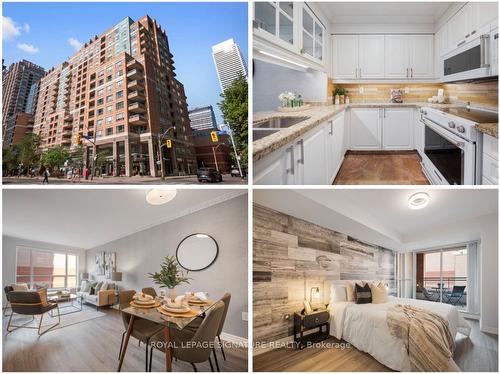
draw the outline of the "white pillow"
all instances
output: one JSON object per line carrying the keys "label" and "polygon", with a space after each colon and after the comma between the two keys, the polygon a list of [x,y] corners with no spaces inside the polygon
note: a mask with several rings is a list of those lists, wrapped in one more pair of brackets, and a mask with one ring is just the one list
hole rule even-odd
{"label": "white pillow", "polygon": [[372,295],[372,303],[375,304],[379,304],[388,302],[388,289],[386,285],[384,283],[380,282],[381,283],[371,283],[370,286],[371,291]]}
{"label": "white pillow", "polygon": [[351,302],[355,302],[355,288],[353,283],[351,282],[347,282],[345,285],[346,289],[347,299],[347,301]]}
{"label": "white pillow", "polygon": [[331,288],[331,301],[332,303],[341,302],[346,302],[347,300],[347,296],[346,287],[343,285],[332,285]]}
{"label": "white pillow", "polygon": [[11,285],[14,291],[28,291],[29,289],[28,284],[26,283],[15,283]]}

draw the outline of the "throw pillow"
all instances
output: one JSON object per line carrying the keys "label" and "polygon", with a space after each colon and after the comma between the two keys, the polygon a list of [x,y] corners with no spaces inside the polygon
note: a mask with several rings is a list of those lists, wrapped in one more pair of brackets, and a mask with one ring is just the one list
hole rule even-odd
{"label": "throw pillow", "polygon": [[373,283],[370,285],[372,296],[372,302],[373,304],[377,304],[386,303],[388,300],[388,292],[387,288],[385,284],[381,282],[377,283]]}
{"label": "throw pillow", "polygon": [[47,290],[46,288],[42,288],[37,291],[40,297],[41,302],[42,306],[46,306],[49,304],[48,301]]}
{"label": "throw pillow", "polygon": [[87,280],[82,280],[81,283],[80,287],[80,291],[84,292],[84,291],[87,286],[87,284],[90,282]]}
{"label": "throw pillow", "polygon": [[97,283],[95,287],[95,294],[96,294],[101,290],[101,286],[102,287],[104,282],[100,281],[102,282]]}
{"label": "throw pillow", "polygon": [[15,283],[11,285],[13,289],[13,291],[28,291],[29,289],[28,284],[26,283]]}
{"label": "throw pillow", "polygon": [[371,303],[372,301],[372,296],[370,287],[368,283],[367,283],[363,286],[360,285],[356,283],[355,287],[356,289],[356,304],[362,304]]}
{"label": "throw pillow", "polygon": [[353,283],[351,282],[347,282],[345,285],[346,289],[347,299],[348,302],[355,302],[355,288]]}
{"label": "throw pillow", "polygon": [[346,302],[347,298],[346,287],[342,285],[333,285],[331,286],[332,296],[331,300],[333,303],[338,302]]}
{"label": "throw pillow", "polygon": [[[87,286],[84,292],[89,292],[90,295],[95,294],[95,285],[96,286],[98,282],[96,281],[91,281],[89,282],[88,282]],[[94,293],[91,292],[93,292],[94,290]]]}

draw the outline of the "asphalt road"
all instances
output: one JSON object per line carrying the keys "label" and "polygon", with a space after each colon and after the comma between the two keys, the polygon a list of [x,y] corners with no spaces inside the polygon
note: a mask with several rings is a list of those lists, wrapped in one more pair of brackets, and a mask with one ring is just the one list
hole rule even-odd
{"label": "asphalt road", "polygon": [[[199,183],[196,176],[176,177],[169,177],[164,180],[160,178],[148,177],[142,177],[138,176],[134,177],[110,177],[96,178],[92,181],[81,178],[81,182],[72,183],[70,180],[63,178],[57,178],[53,177],[49,178],[49,184],[56,185],[101,185],[105,184],[128,185],[146,185],[157,184],[180,185],[222,185],[238,185],[247,184],[248,180],[242,180],[241,178],[233,177],[229,174],[223,175],[223,179],[222,183]],[[20,177],[22,178],[12,177],[3,177],[3,185],[21,184],[19,185],[41,185],[43,179],[40,177],[32,178]]]}

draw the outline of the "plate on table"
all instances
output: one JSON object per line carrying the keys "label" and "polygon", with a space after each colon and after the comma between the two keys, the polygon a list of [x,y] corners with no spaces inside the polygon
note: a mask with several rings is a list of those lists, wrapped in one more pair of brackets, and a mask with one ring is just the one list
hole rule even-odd
{"label": "plate on table", "polygon": [[130,302],[130,306],[134,307],[139,308],[147,309],[156,307],[160,306],[160,303],[153,300],[154,301],[149,302],[148,304],[138,303],[136,301],[132,301]]}
{"label": "plate on table", "polygon": [[181,314],[190,312],[191,310],[188,306],[180,307],[181,308],[170,307],[166,305],[162,305],[161,308],[162,308],[166,311],[172,313],[176,313]]}
{"label": "plate on table", "polygon": [[136,300],[138,299],[132,301],[135,303],[141,305],[150,305],[155,304],[155,300],[154,299],[148,300]]}

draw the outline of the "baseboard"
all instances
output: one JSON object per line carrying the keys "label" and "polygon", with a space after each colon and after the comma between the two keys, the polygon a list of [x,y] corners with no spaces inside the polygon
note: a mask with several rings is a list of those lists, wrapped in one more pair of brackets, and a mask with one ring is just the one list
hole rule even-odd
{"label": "baseboard", "polygon": [[497,327],[485,326],[481,326],[480,329],[483,332],[498,335],[498,329]]}
{"label": "baseboard", "polygon": [[234,344],[239,346],[248,347],[248,339],[231,334],[228,333],[222,332],[220,336],[221,340]]}

